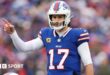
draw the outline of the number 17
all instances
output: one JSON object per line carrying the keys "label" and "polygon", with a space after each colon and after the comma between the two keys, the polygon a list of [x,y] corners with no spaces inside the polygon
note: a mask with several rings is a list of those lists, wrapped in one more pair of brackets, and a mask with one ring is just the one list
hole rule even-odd
{"label": "number 17", "polygon": [[[56,65],[57,69],[64,69],[64,65],[63,64],[67,57],[69,53],[69,49],[58,49],[58,54],[60,54],[64,53],[64,54],[61,60],[57,66]],[[55,69],[55,66],[53,64],[54,52],[54,50],[52,48],[49,52],[50,56],[50,62],[49,69]]]}

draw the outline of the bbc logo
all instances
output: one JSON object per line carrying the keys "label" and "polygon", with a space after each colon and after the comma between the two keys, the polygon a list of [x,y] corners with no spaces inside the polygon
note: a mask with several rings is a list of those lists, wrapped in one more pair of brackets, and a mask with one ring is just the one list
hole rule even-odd
{"label": "bbc logo", "polygon": [[0,69],[7,69],[7,67],[8,69],[7,64],[0,64]]}
{"label": "bbc logo", "polygon": [[3,69],[14,68],[16,69],[23,68],[23,64],[0,64],[0,69]]}

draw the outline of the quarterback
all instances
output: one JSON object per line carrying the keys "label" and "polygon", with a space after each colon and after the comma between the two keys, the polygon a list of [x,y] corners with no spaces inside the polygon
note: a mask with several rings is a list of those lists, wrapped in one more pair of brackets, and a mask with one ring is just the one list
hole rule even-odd
{"label": "quarterback", "polygon": [[8,33],[10,36],[15,46],[18,50],[26,51],[35,50],[39,50],[44,47],[46,48],[47,58],[48,59],[47,66],[47,75],[81,75],[81,61],[83,62],[85,69],[85,75],[94,75],[94,73],[92,61],[89,47],[88,43],[89,39],[89,34],[86,29],[80,28],[71,28],[70,26],[71,16],[71,12],[70,8],[66,2],[62,1],[55,1],[51,6],[47,14],[48,16],[49,27],[43,28],[41,30],[36,38],[32,40],[25,42],[22,40],[21,40],[16,31],[13,25],[6,20],[5,19],[3,20],[4,24],[4,31]]}

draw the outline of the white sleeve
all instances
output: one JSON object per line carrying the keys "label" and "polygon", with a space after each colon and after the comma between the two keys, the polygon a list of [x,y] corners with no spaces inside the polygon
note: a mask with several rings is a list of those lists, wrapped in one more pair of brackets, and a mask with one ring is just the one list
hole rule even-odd
{"label": "white sleeve", "polygon": [[85,66],[89,64],[92,64],[92,61],[89,47],[88,42],[86,42],[82,43],[82,44],[78,46],[78,52],[84,65]]}
{"label": "white sleeve", "polygon": [[37,49],[38,50],[44,46],[42,41],[39,37],[35,39],[25,42],[22,40],[21,40],[19,36],[18,36],[16,31],[13,32],[15,33],[10,34],[10,36],[13,42],[15,47],[19,50],[25,51],[36,50]]}

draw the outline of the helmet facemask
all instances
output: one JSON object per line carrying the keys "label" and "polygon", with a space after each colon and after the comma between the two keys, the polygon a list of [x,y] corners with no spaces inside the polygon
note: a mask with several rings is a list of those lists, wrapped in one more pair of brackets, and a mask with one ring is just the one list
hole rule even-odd
{"label": "helmet facemask", "polygon": [[[53,21],[52,19],[52,15],[48,16],[50,17],[50,26],[52,29],[59,30],[63,29],[66,25],[65,24],[65,15],[61,15],[64,16],[64,20],[60,22],[59,21],[57,22],[58,21]],[[60,16],[59,14],[58,16]]]}

